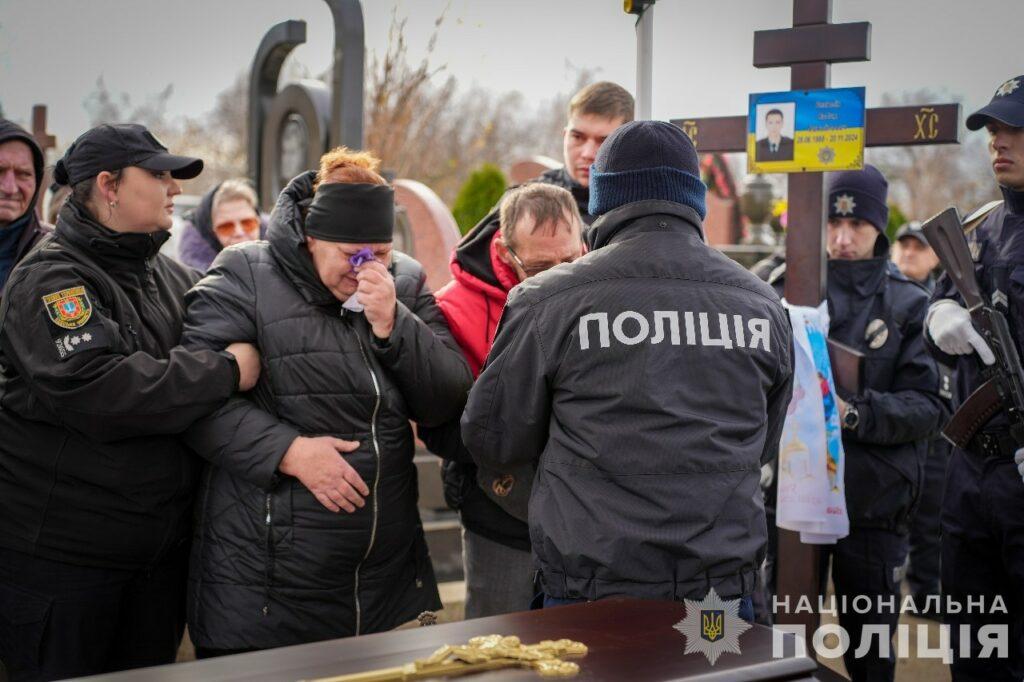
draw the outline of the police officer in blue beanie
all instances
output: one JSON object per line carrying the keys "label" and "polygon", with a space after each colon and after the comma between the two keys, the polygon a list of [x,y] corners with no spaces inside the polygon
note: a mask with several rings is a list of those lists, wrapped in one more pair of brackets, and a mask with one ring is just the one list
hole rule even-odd
{"label": "police officer in blue beanie", "polygon": [[[961,604],[947,610],[953,653],[953,680],[1021,680],[1024,676],[1024,454],[1024,449],[1009,436],[1007,417],[1000,410],[965,449],[953,448],[943,502],[941,571],[943,591],[947,599]],[[1024,179],[1024,75],[1002,82],[987,105],[967,118],[969,130],[987,129],[990,160],[1003,200],[983,207],[966,219],[980,286],[996,307],[1006,314],[1019,351],[1024,327]],[[947,276],[939,280],[928,315],[928,344],[937,360],[957,370],[957,397],[961,403],[988,378],[982,372],[995,358],[973,327],[962,300]],[[984,627],[1007,642],[1007,656],[981,656],[983,644],[981,633]],[[968,609],[968,602],[984,605]]]}
{"label": "police officer in blue beanie", "polygon": [[[845,460],[845,485],[850,534],[822,553],[825,577],[829,558],[837,600],[846,598],[848,606],[839,612],[840,625],[847,630],[852,645],[843,658],[853,681],[893,680],[896,665],[892,647],[874,648],[861,657],[856,654],[865,626],[887,625],[891,639],[899,619],[900,584],[908,551],[909,523],[921,487],[928,440],[935,435],[944,412],[938,393],[939,379],[936,366],[925,350],[922,333],[928,298],[927,289],[901,273],[888,257],[889,243],[884,231],[888,223],[887,181],[879,170],[868,164],[863,170],[834,173],[828,179],[827,274],[827,297],[830,320],[829,338],[863,352],[866,356],[859,394],[849,395],[839,388],[839,405]],[[871,607],[867,613],[856,612],[850,605],[860,594],[870,599]],[[780,292],[785,281],[784,267],[771,280]]]}
{"label": "police officer in blue beanie", "polygon": [[704,242],[705,188],[698,176],[698,158],[690,139],[677,127],[658,121],[637,121],[619,127],[603,144],[590,171],[590,212],[598,217],[591,227],[594,250],[572,263],[559,265],[518,285],[510,294],[491,352],[470,397],[463,421],[463,441],[478,463],[497,470],[529,470],[508,485],[531,485],[529,523],[543,606],[620,596],[663,600],[704,599],[712,589],[722,598],[739,600],[739,616],[752,619],[751,593],[766,550],[767,532],[759,481],[761,465],[776,455],[792,387],[792,335],[786,312],[771,288]]}

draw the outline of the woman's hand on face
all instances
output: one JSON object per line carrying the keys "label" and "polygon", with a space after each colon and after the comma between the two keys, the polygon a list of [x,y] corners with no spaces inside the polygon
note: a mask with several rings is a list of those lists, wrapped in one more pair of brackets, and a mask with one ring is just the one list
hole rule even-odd
{"label": "woman's hand on face", "polygon": [[394,280],[386,266],[376,260],[361,265],[356,276],[358,282],[357,293],[359,302],[364,306],[364,313],[376,338],[387,339],[390,335],[394,326],[397,299]]}

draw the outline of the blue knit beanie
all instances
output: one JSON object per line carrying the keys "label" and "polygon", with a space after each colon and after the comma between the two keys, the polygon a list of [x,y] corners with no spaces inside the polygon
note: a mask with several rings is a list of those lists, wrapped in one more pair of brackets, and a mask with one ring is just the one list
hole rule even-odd
{"label": "blue knit beanie", "polygon": [[601,146],[590,170],[589,199],[588,212],[592,215],[601,215],[628,203],[650,200],[662,200],[683,204],[692,208],[704,219],[706,212],[705,198],[706,188],[699,176],[699,162],[695,148],[689,137],[678,127],[662,121],[640,120],[628,123],[615,130]]}
{"label": "blue knit beanie", "polygon": [[888,183],[883,174],[875,167],[866,163],[863,170],[837,172],[830,175],[828,181],[828,215],[829,219],[840,218],[857,218],[869,222],[883,233],[887,227],[889,210],[886,202],[887,198]]}

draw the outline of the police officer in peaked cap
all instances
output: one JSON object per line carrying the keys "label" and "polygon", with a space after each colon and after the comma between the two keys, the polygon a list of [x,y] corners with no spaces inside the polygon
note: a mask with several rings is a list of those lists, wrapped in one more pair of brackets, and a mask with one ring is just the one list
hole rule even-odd
{"label": "police officer in peaked cap", "polygon": [[[942,587],[947,599],[958,601],[961,607],[947,610],[953,653],[953,680],[1021,680],[1024,674],[1024,449],[1009,436],[1006,414],[1000,411],[985,424],[966,448],[954,448],[949,466],[942,519]],[[996,90],[989,104],[970,115],[966,123],[969,130],[987,130],[990,161],[1003,200],[984,206],[966,219],[972,252],[981,289],[1006,316],[1019,351],[1024,352],[1021,340],[1024,329],[1024,75],[1005,80]],[[939,361],[957,369],[957,398],[962,402],[986,380],[983,370],[995,360],[992,353],[973,326],[953,283],[945,276],[939,282],[930,307],[927,328],[929,348]],[[980,630],[987,625],[996,625],[1008,638],[1007,656],[981,656]],[[976,605],[983,600],[983,607],[968,608],[968,599]],[[998,608],[1000,599],[1007,609]],[[968,635],[970,643],[960,641]]]}

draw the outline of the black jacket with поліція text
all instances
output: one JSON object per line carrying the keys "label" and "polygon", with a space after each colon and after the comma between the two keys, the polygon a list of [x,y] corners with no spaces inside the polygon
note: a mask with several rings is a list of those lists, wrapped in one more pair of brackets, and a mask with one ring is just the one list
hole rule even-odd
{"label": "black jacket with \u043f\u043e\u043b\u0456\u0446\u0456\u044f text", "polygon": [[700,215],[685,205],[664,201],[641,201],[618,207],[596,220],[590,230],[594,250],[573,263],[559,265],[518,285],[511,293],[487,362],[473,389],[463,419],[463,440],[476,461],[497,470],[537,467],[528,509],[531,540],[545,594],[557,598],[596,599],[620,595],[654,599],[703,598],[711,587],[730,598],[750,594],[766,550],[766,521],[759,485],[761,464],[775,456],[792,384],[792,337],[788,318],[776,294],[764,283],[703,242]]}

